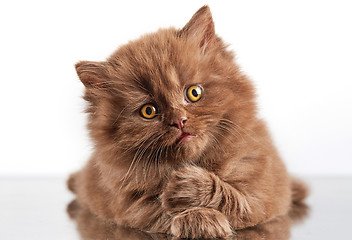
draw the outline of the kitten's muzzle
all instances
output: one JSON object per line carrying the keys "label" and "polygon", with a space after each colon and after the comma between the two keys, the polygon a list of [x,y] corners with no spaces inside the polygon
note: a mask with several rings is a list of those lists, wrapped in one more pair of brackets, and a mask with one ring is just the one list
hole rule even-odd
{"label": "kitten's muzzle", "polygon": [[176,143],[184,142],[188,142],[196,136],[186,132],[182,132],[181,136],[177,139]]}
{"label": "kitten's muzzle", "polygon": [[187,118],[185,117],[182,117],[178,118],[174,121],[173,122],[170,126],[175,127],[180,130],[181,130],[181,135],[177,138],[176,143],[176,144],[182,142],[187,142],[191,140],[191,139],[196,136],[192,134],[184,131],[184,127],[187,120]]}

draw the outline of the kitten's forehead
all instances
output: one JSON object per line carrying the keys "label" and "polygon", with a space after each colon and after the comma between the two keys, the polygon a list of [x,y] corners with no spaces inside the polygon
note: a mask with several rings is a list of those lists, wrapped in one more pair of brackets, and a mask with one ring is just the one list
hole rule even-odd
{"label": "kitten's forehead", "polygon": [[132,81],[135,85],[142,93],[150,96],[163,102],[182,102],[183,91],[186,86],[196,82],[195,76],[197,71],[196,63],[197,51],[190,46],[184,41],[178,38],[175,31],[171,30],[166,30],[145,36],[138,40],[130,43],[119,50],[112,58],[116,58],[119,63],[120,69],[123,73],[123,81]]}
{"label": "kitten's forehead", "polygon": [[163,104],[169,107],[172,106],[179,104],[177,103],[182,103],[183,97],[183,93],[184,83],[180,81],[180,77],[177,71],[177,69],[171,64],[161,72],[159,76],[151,76],[144,80],[144,86],[146,87],[145,92],[147,94],[156,101],[160,104]]}
{"label": "kitten's forehead", "polygon": [[167,76],[165,80],[165,85],[170,86],[170,88],[175,89],[179,89],[181,84],[180,81],[179,77],[176,70],[174,66],[171,65],[169,70],[166,74]]}

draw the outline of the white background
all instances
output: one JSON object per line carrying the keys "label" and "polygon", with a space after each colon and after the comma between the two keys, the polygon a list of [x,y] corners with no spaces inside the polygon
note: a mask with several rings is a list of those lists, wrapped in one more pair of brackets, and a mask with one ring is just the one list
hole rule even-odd
{"label": "white background", "polygon": [[214,18],[217,33],[236,51],[238,62],[254,82],[257,88],[260,114],[268,123],[278,147],[291,172],[303,175],[343,175],[352,174],[352,113],[352,6],[350,1],[218,1],[97,1],[14,1],[0,1],[0,176],[63,176],[81,167],[90,156],[91,146],[85,128],[84,102],[81,98],[83,87],[75,74],[74,63],[80,60],[103,60],[119,46],[147,32],[154,31],[161,27],[175,26],[181,28],[202,5],[209,4]]}

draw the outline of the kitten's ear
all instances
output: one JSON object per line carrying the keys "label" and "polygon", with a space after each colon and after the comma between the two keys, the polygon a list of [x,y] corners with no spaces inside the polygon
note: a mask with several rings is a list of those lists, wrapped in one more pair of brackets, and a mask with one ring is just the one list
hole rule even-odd
{"label": "kitten's ear", "polygon": [[97,62],[85,61],[81,61],[77,63],[76,62],[75,66],[77,74],[82,83],[84,84],[86,88],[101,88],[107,85],[109,77],[108,71],[107,67],[108,67],[106,62]]}
{"label": "kitten's ear", "polygon": [[191,19],[183,28],[180,32],[180,36],[185,36],[193,39],[199,42],[199,47],[205,50],[213,45],[216,39],[215,32],[214,24],[210,10],[210,8],[206,5],[201,8],[193,15]]}

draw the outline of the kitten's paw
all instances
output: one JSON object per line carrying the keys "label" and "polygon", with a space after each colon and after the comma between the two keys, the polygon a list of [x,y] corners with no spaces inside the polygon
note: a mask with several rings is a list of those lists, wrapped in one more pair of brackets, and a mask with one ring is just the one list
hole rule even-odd
{"label": "kitten's paw", "polygon": [[226,238],[232,235],[231,227],[225,215],[215,209],[198,207],[186,210],[176,215],[173,219],[171,225],[171,232],[175,237],[184,238]]}
{"label": "kitten's paw", "polygon": [[206,170],[199,167],[192,166],[188,166],[183,168],[172,173],[169,180],[167,185],[161,197],[163,207],[167,210],[177,211],[186,209],[192,207],[197,207],[206,206],[211,200],[214,194],[215,190],[215,176]]}

